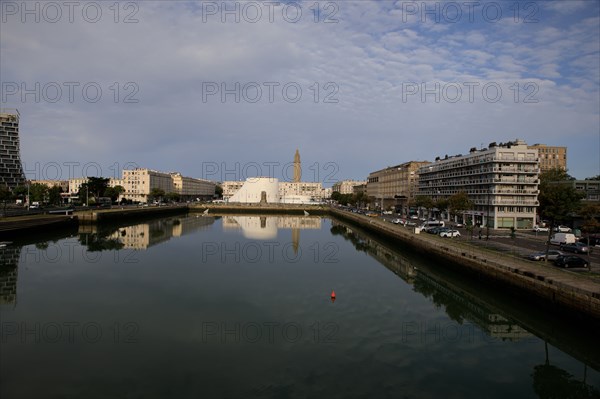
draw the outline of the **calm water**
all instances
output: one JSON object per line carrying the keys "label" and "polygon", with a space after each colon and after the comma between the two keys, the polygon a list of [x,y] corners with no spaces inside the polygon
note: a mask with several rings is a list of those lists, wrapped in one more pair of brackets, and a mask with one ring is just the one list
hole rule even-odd
{"label": "calm water", "polygon": [[[334,220],[311,217],[197,217],[193,215],[136,224],[83,229],[70,236],[31,237],[0,250],[1,312],[0,398],[72,398],[271,398],[583,398],[600,396],[599,339],[543,314],[525,302],[455,274],[443,264],[418,257],[405,248],[390,246]],[[336,301],[329,299],[335,289]]]}

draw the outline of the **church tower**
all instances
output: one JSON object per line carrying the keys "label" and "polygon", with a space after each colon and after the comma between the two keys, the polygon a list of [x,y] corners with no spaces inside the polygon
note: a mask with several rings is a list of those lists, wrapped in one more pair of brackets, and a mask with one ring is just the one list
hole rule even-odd
{"label": "church tower", "polygon": [[297,148],[294,158],[294,175],[293,182],[298,184],[301,180],[301,166],[300,155],[298,150]]}

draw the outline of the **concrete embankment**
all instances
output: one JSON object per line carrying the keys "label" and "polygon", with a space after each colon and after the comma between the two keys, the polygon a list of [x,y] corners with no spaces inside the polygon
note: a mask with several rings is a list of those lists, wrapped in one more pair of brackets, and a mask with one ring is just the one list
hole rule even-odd
{"label": "concrete embankment", "polygon": [[136,208],[128,207],[107,209],[79,211],[74,213],[79,219],[79,224],[91,224],[121,220],[132,220],[141,218],[156,217],[187,213],[189,208],[186,206],[164,206],[162,207],[150,207]]}
{"label": "concrete embankment", "polygon": [[190,206],[190,212],[203,212],[208,209],[210,214],[239,214],[286,215],[304,215],[305,211],[312,215],[328,215],[330,211],[329,206],[317,205],[275,204],[253,205],[217,204],[195,204]]}
{"label": "concrete embankment", "polygon": [[36,216],[13,217],[0,220],[0,238],[5,239],[9,239],[26,234],[30,234],[34,232],[56,231],[64,229],[76,229],[78,225],[78,219],[76,216],[54,215],[34,215]]}
{"label": "concrete embankment", "polygon": [[332,209],[331,214],[337,218],[351,222],[386,238],[410,244],[416,251],[445,261],[447,265],[467,271],[479,277],[512,289],[517,292],[538,300],[542,305],[550,305],[553,309],[567,312],[587,319],[592,318],[596,324],[600,324],[600,285],[585,276],[555,268],[555,267],[499,255],[471,245],[458,239],[446,239],[426,234],[415,234],[413,229],[409,229],[376,219],[343,211]]}

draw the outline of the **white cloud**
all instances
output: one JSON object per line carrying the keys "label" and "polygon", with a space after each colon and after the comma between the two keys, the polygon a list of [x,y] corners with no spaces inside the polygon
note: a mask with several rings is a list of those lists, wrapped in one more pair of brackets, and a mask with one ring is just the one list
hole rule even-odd
{"label": "white cloud", "polygon": [[[365,177],[371,170],[357,169],[352,159],[360,159],[362,167],[380,168],[383,159],[395,159],[397,163],[413,159],[431,159],[439,154],[462,152],[481,142],[504,141],[519,136],[533,142],[565,139],[565,132],[578,131],[577,139],[588,139],[598,132],[598,79],[599,58],[598,19],[572,7],[568,24],[558,14],[534,24],[517,24],[510,18],[497,24],[482,23],[440,24],[402,19],[400,5],[389,2],[340,2],[335,24],[315,23],[310,12],[298,23],[262,20],[257,23],[221,23],[217,16],[204,23],[201,11],[183,3],[151,2],[140,4],[137,24],[125,24],[104,20],[99,23],[24,24],[13,21],[1,24],[0,65],[3,82],[68,82],[97,82],[103,87],[103,101],[88,104],[79,97],[73,103],[23,102],[15,95],[1,106],[15,106],[22,111],[22,152],[25,160],[93,160],[107,165],[132,159],[147,166],[198,176],[198,160],[234,162],[238,159],[289,161],[296,147],[302,145],[303,159],[339,161],[345,177]],[[423,103],[419,94],[403,98],[406,83],[478,83],[482,86],[490,82],[502,85],[502,99],[496,103],[485,102],[479,89],[474,102],[435,102],[430,94]],[[254,105],[244,100],[234,103],[231,94],[223,104],[218,94],[203,103],[202,88],[206,82],[233,84],[279,82],[274,103],[266,101],[268,89],[263,85],[263,100]],[[539,104],[528,104],[513,99],[515,82],[520,89],[528,82],[537,83]],[[281,86],[294,81],[302,87],[302,100],[292,104],[282,98]],[[137,104],[124,104],[125,82],[134,82],[139,88]],[[112,83],[118,82],[120,102],[112,102]],[[328,95],[339,100],[332,104],[322,102]],[[324,88],[327,82],[333,82],[338,91]],[[573,155],[573,161],[590,154]],[[582,178],[594,172],[581,170]]]}

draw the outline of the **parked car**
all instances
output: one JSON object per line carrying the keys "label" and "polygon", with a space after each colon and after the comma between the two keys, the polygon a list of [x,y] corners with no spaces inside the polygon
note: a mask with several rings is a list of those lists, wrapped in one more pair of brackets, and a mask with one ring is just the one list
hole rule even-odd
{"label": "parked car", "polygon": [[569,233],[572,231],[570,227],[560,225],[554,228],[555,233],[556,232],[563,233]]}
{"label": "parked car", "polygon": [[436,226],[434,227],[429,227],[424,229],[426,233],[437,235],[445,231],[451,230],[449,228],[445,227]]}
{"label": "parked car", "polygon": [[572,255],[564,255],[559,257],[554,261],[554,265],[566,268],[581,267],[585,268],[589,267],[588,261],[578,256]]}
{"label": "parked car", "polygon": [[587,253],[589,252],[589,248],[584,243],[580,242],[576,242],[574,243],[564,244],[560,246],[561,250],[568,252],[579,253]]}
{"label": "parked car", "polygon": [[462,223],[456,223],[454,226],[454,227],[459,228],[463,228],[464,226],[464,224]]}
{"label": "parked car", "polygon": [[410,219],[417,220],[419,219],[417,215],[412,215],[411,214]]}
{"label": "parked car", "polygon": [[405,225],[405,221],[403,219],[397,218],[392,220],[392,223],[397,224]]}
{"label": "parked car", "polygon": [[547,227],[541,227],[536,225],[536,226],[533,227],[533,231],[536,232],[548,232],[549,230],[549,228]]}
{"label": "parked car", "polygon": [[366,213],[366,216],[371,217],[377,217],[380,215],[376,212],[370,211]]}
{"label": "parked car", "polygon": [[459,231],[455,230],[446,230],[448,231],[443,231],[439,233],[440,237],[448,238],[449,237],[460,237],[461,235]]}
{"label": "parked car", "polygon": [[386,211],[383,211],[383,214],[387,215],[391,215],[394,213],[390,210]]}
{"label": "parked car", "polygon": [[[527,256],[528,260],[539,261],[543,260],[546,256],[546,251],[543,251],[539,252],[533,253]],[[548,259],[549,261],[553,261],[559,256],[565,255],[564,254],[564,253],[560,251],[556,250],[549,250],[548,253]]]}

